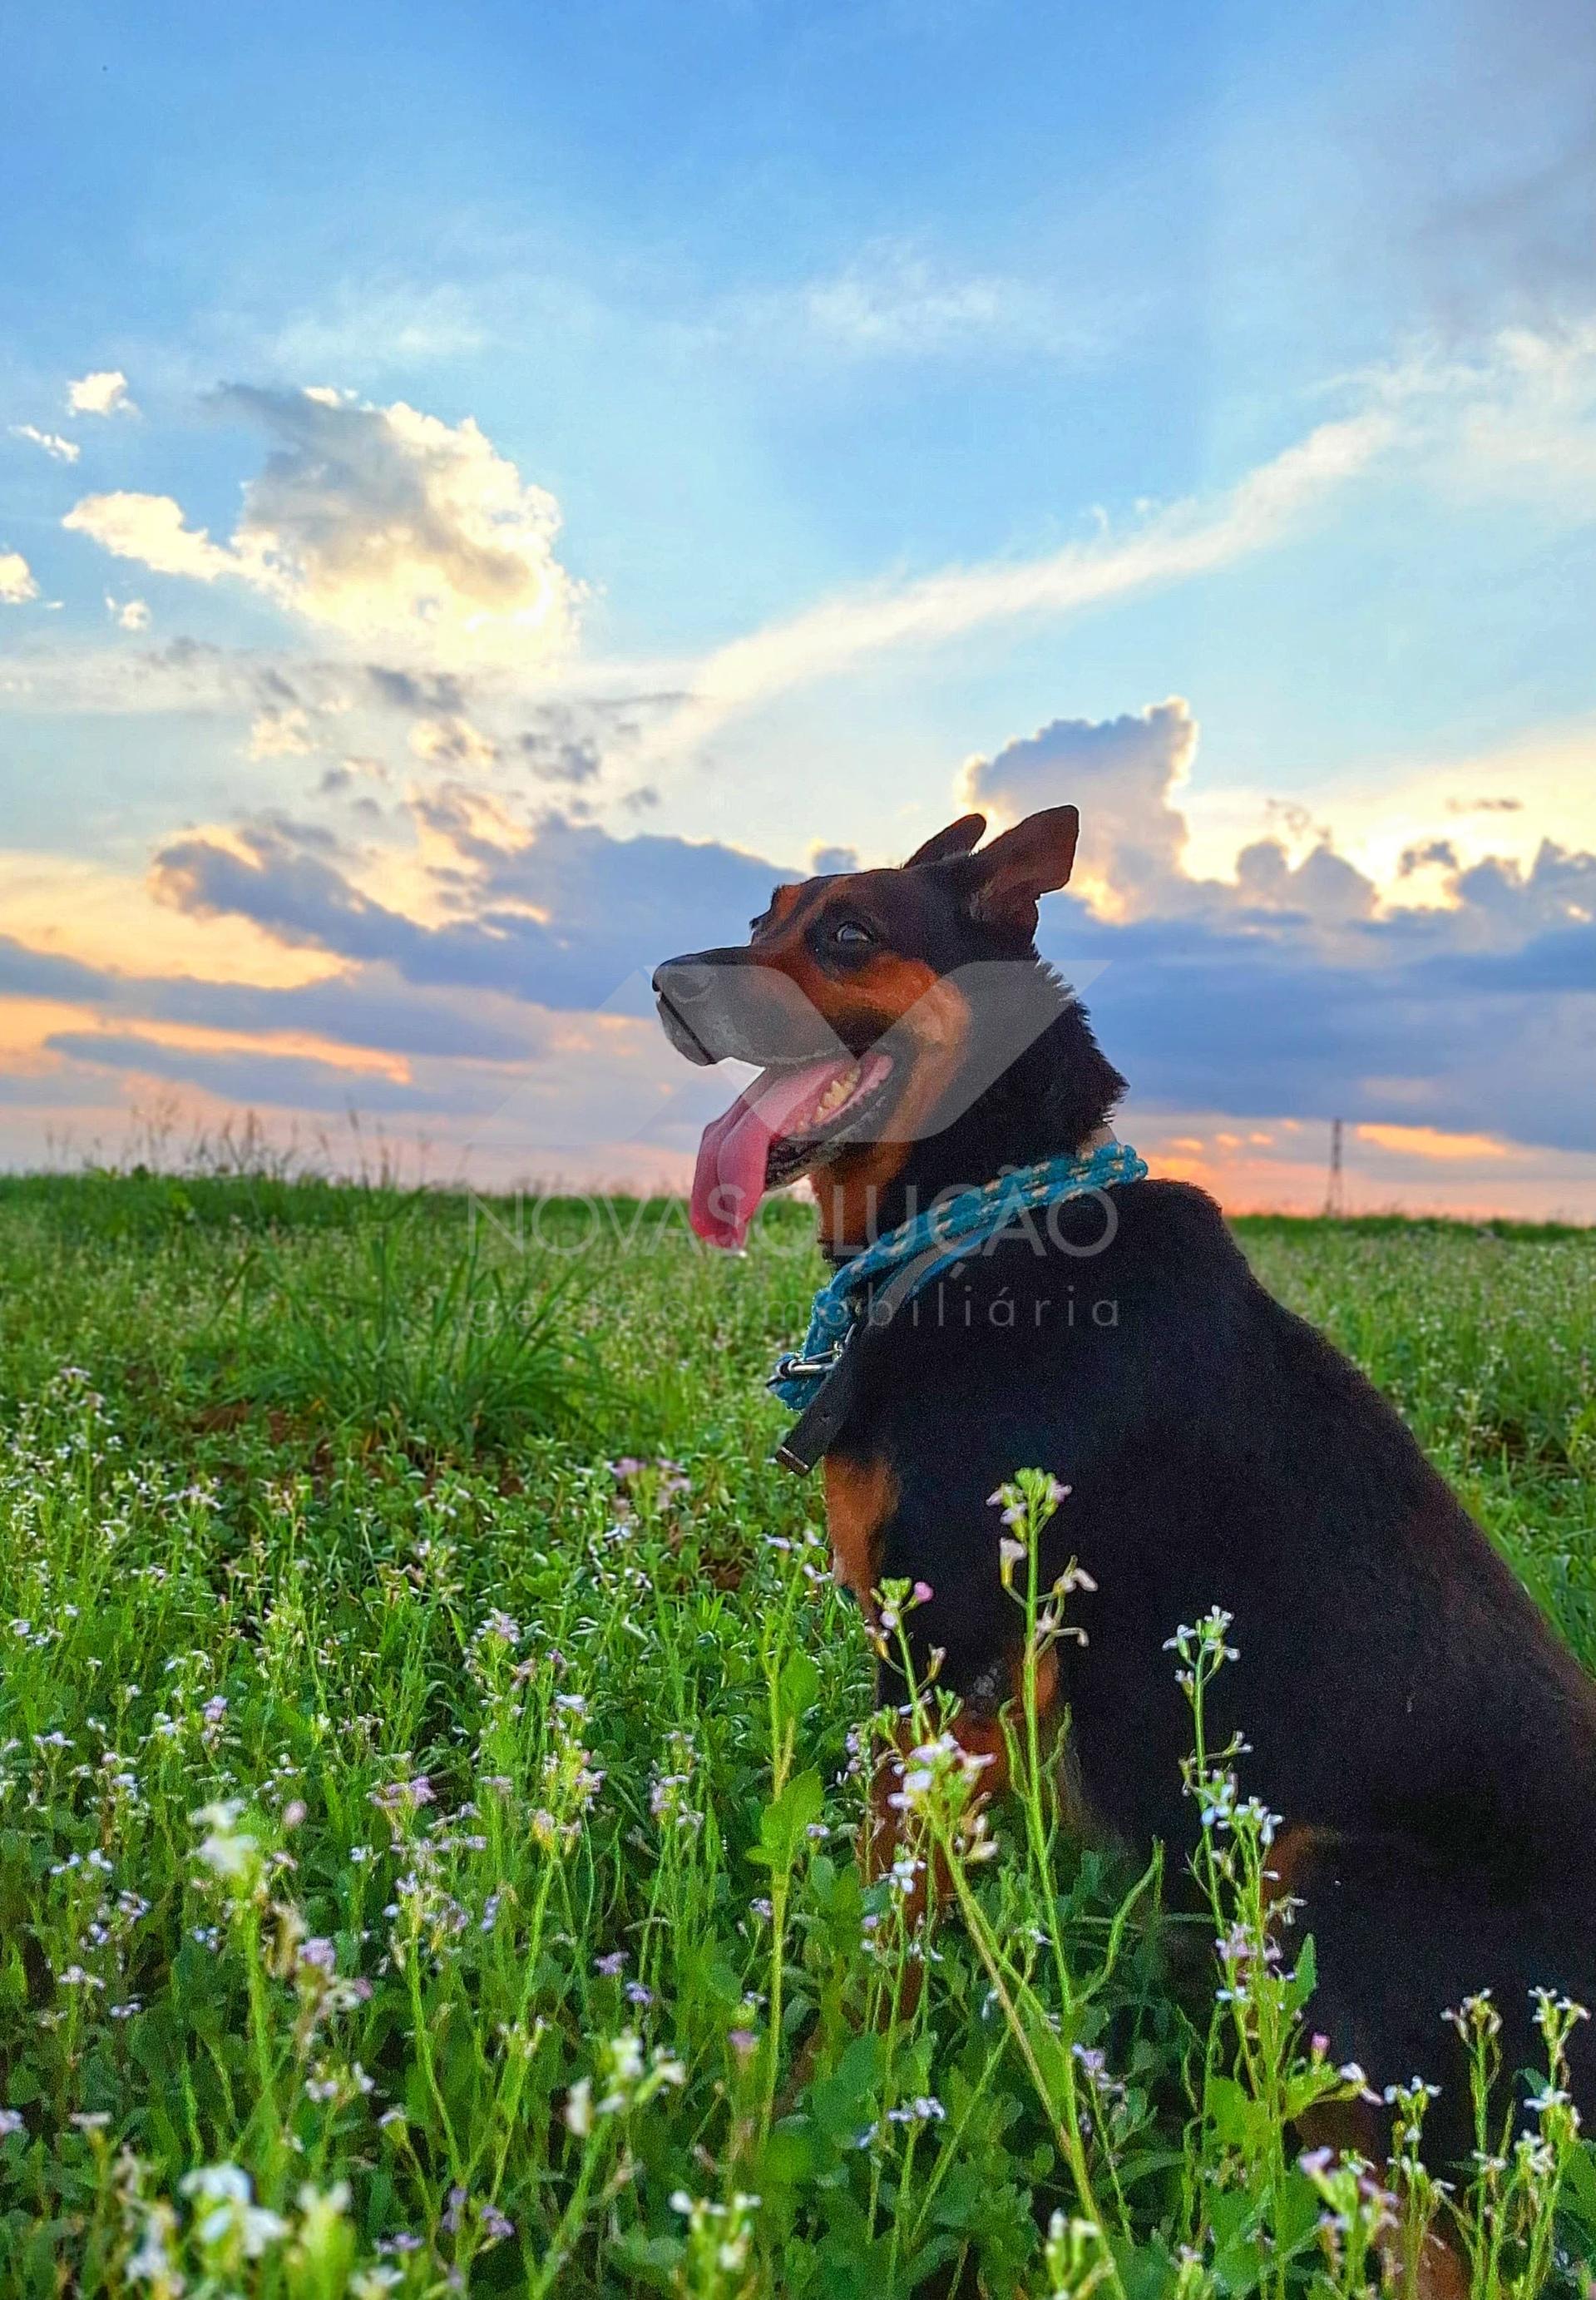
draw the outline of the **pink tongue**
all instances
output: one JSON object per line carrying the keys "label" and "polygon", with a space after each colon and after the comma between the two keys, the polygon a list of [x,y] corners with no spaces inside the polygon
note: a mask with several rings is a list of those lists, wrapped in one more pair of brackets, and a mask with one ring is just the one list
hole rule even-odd
{"label": "pink tongue", "polygon": [[795,1116],[819,1099],[833,1079],[848,1067],[851,1058],[844,1056],[790,1070],[765,1071],[722,1116],[706,1127],[700,1144],[690,1205],[690,1223],[696,1236],[709,1243],[729,1249],[741,1248],[764,1192],[768,1152],[772,1142],[786,1132]]}

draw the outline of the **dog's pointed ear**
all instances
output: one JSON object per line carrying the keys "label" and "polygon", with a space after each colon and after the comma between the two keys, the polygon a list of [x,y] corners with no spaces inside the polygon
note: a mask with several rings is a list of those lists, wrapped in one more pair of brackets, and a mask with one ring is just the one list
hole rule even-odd
{"label": "dog's pointed ear", "polygon": [[902,867],[910,868],[967,854],[977,846],[986,828],[986,817],[979,812],[971,812],[960,818],[928,839],[910,857]]}
{"label": "dog's pointed ear", "polygon": [[1080,820],[1076,806],[1063,805],[1035,813],[999,837],[968,863],[972,883],[971,909],[978,921],[1031,934],[1035,930],[1039,896],[1065,886],[1070,879]]}

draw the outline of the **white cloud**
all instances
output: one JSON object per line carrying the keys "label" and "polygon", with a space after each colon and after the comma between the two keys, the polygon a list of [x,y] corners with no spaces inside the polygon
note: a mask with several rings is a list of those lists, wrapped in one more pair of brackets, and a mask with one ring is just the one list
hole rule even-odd
{"label": "white cloud", "polygon": [[1472,859],[1433,827],[1445,803],[1437,796],[1426,829],[1402,792],[1392,802],[1411,838],[1383,875],[1367,866],[1368,841],[1357,847],[1301,806],[1253,796],[1251,821],[1233,814],[1230,876],[1209,875],[1218,858],[1211,840],[1196,848],[1189,832],[1190,776],[1201,730],[1185,699],[1177,696],[1106,722],[1061,719],[985,758],[969,760],[954,786],[955,804],[978,806],[1004,822],[1064,802],[1079,806],[1082,829],[1070,888],[1101,919],[1122,927],[1180,921],[1186,929],[1294,935],[1336,964],[1360,967],[1392,956],[1391,933],[1405,938],[1411,955],[1428,946],[1456,954],[1514,950],[1533,936],[1588,926],[1596,917],[1596,854],[1541,835],[1525,859],[1476,848]]}
{"label": "white cloud", "polygon": [[121,603],[107,593],[104,599],[107,612],[121,629],[136,634],[149,629],[151,615],[147,603],[137,597],[131,597]]}
{"label": "white cloud", "polygon": [[1442,484],[1450,496],[1551,502],[1566,513],[1587,512],[1596,497],[1596,317],[1554,327],[1501,329],[1473,354],[1458,354],[1428,343],[1353,380],[1372,403],[1387,407],[1401,421],[1413,469]]}
{"label": "white cloud", "polygon": [[120,371],[94,371],[69,383],[67,394],[69,409],[74,414],[108,417],[117,413],[136,414],[138,409],[128,395],[127,377]]}
{"label": "white cloud", "polygon": [[509,650],[518,662],[557,653],[569,639],[579,590],[553,554],[561,518],[554,496],[523,479],[469,417],[454,427],[399,402],[381,409],[332,391],[271,392],[237,388],[226,402],[264,427],[279,443],[259,478],[250,483],[234,543],[254,581],[305,616],[353,636],[373,638],[402,633],[452,657]]}
{"label": "white cloud", "polygon": [[1250,473],[1213,504],[1187,500],[1157,514],[1127,537],[1073,545],[1042,558],[952,569],[904,584],[843,594],[732,643],[709,657],[696,676],[694,695],[655,738],[655,750],[669,753],[688,746],[735,713],[794,687],[842,673],[891,647],[946,641],[992,621],[1043,613],[1060,614],[1146,588],[1199,576],[1276,543],[1325,496],[1368,468],[1399,434],[1395,417],[1383,411],[1369,411],[1322,424],[1301,441]]}
{"label": "white cloud", "polygon": [[221,395],[224,406],[266,430],[276,443],[262,472],[246,485],[239,522],[226,546],[189,525],[172,497],[125,494],[86,497],[63,522],[115,553],[162,571],[207,581],[230,575],[312,622],[358,642],[403,644],[411,659],[457,663],[500,662],[531,669],[558,659],[571,640],[582,591],[554,554],[561,519],[554,496],[524,479],[470,417],[454,427],[399,402],[382,409],[328,388],[280,391],[237,387]]}
{"label": "white cloud", "polygon": [[11,426],[12,436],[26,440],[37,446],[52,458],[74,464],[79,459],[80,450],[79,444],[62,435],[44,430],[31,424],[23,423]]}
{"label": "white cloud", "polygon": [[965,350],[1079,350],[1088,340],[1080,328],[1068,326],[1050,295],[1029,281],[1004,273],[960,272],[938,265],[910,246],[884,239],[872,244],[844,269],[791,288],[757,293],[741,299],[734,310],[737,333],[768,345],[807,337],[827,353],[860,358],[926,356]]}
{"label": "white cloud", "polygon": [[22,604],[38,597],[38,587],[27,561],[21,553],[12,549],[0,549],[0,604]]}
{"label": "white cloud", "polygon": [[1308,843],[1294,860],[1288,844],[1272,835],[1254,838],[1236,854],[1234,881],[1200,877],[1193,870],[1184,794],[1199,742],[1200,728],[1185,698],[1176,696],[1103,723],[1062,719],[1006,746],[992,758],[968,761],[956,786],[956,802],[995,813],[1005,821],[1052,805],[1071,802],[1079,807],[1083,827],[1071,887],[1100,916],[1121,922],[1179,916],[1277,913],[1329,930],[1374,915],[1379,900],[1375,884],[1332,846],[1328,834],[1298,826]]}
{"label": "white cloud", "polygon": [[958,801],[1010,821],[1057,804],[1074,803],[1080,808],[1084,829],[1073,886],[1097,906],[1122,918],[1156,909],[1171,881],[1183,875],[1188,829],[1173,796],[1187,779],[1201,730],[1185,698],[1176,697],[1107,722],[1057,720],[1029,738],[1012,740],[991,759],[972,759],[961,776]]}
{"label": "white cloud", "polygon": [[126,491],[85,496],[63,517],[62,526],[69,530],[86,534],[115,556],[134,560],[158,572],[207,581],[239,570],[235,555],[212,541],[205,530],[187,528],[180,505],[171,497]]}
{"label": "white cloud", "polygon": [[308,755],[317,747],[308,712],[300,705],[269,706],[257,713],[251,726],[248,754],[254,758]]}
{"label": "white cloud", "polygon": [[1374,916],[1379,898],[1373,882],[1351,862],[1336,851],[1326,836],[1319,838],[1294,863],[1286,846],[1277,838],[1259,839],[1243,848],[1235,859],[1239,904],[1252,909],[1300,913],[1323,928],[1348,924]]}
{"label": "white cloud", "polygon": [[854,270],[810,287],[802,300],[816,331],[846,346],[866,351],[919,352],[952,340],[992,334],[1002,326],[1012,293],[1010,283],[980,277],[939,283],[923,263],[902,266],[897,278],[887,281]]}

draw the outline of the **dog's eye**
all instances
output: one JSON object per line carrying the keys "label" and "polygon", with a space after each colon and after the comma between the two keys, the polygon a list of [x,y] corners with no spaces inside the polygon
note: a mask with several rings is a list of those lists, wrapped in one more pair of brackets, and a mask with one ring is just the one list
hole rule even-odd
{"label": "dog's eye", "polygon": [[854,920],[843,920],[832,929],[831,940],[838,946],[862,946],[873,942],[876,938],[865,926]]}

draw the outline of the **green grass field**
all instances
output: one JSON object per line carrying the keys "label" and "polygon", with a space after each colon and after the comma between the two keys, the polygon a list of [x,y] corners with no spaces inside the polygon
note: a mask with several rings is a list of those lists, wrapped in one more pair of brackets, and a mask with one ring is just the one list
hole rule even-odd
{"label": "green grass field", "polygon": [[[777,1207],[747,1260],[714,1259],[688,1244],[679,1206],[617,1202],[479,1219],[463,1199],[271,1179],[91,1176],[0,1183],[0,2294],[1346,2294],[1371,2288],[1377,2197],[1335,2165],[1299,2165],[1284,2110],[1332,2082],[1293,2027],[1303,1982],[1276,1974],[1246,2019],[1172,1991],[1153,1891],[1068,1844],[1042,1779],[991,1819],[997,1857],[977,1860],[960,1779],[937,1773],[926,1824],[959,1855],[961,1908],[925,1947],[926,1986],[910,2010],[902,1977],[922,1951],[898,1921],[893,1882],[863,1888],[854,1861],[872,1662],[863,1624],[827,1579],[818,1488],[768,1464],[783,1417],[761,1388],[774,1350],[799,1335],[817,1271],[802,1209]],[[1596,1236],[1567,1231],[1258,1219],[1237,1226],[1261,1275],[1379,1381],[1570,1641],[1596,1666]],[[1469,2208],[1477,2293],[1581,2292],[1596,2226],[1596,2170],[1551,2107],[1479,2178]],[[1227,1846],[1209,1881],[1240,1925],[1258,1921],[1246,1846]]]}

